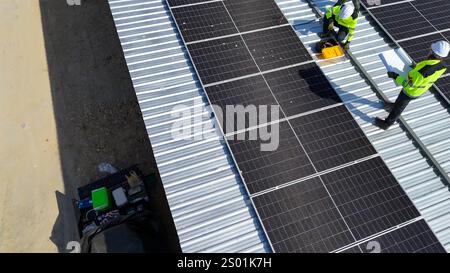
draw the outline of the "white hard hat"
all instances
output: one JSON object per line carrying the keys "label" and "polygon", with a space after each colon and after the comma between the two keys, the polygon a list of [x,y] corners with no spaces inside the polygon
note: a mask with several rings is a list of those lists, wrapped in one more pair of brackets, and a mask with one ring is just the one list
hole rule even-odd
{"label": "white hard hat", "polygon": [[450,44],[446,41],[438,41],[434,43],[431,46],[432,51],[438,56],[444,58],[445,58],[449,55],[450,49]]}
{"label": "white hard hat", "polygon": [[341,19],[345,19],[351,16],[354,12],[355,8],[354,6],[350,4],[343,5],[340,11],[339,16]]}

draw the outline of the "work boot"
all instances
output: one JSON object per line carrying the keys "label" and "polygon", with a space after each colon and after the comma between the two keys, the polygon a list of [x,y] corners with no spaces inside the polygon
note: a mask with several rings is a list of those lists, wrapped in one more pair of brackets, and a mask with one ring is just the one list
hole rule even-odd
{"label": "work boot", "polygon": [[384,109],[390,112],[394,107],[395,103],[387,101],[388,102],[384,102]]}
{"label": "work boot", "polygon": [[387,130],[390,126],[385,120],[378,117],[376,117],[375,120],[375,125],[384,130]]}

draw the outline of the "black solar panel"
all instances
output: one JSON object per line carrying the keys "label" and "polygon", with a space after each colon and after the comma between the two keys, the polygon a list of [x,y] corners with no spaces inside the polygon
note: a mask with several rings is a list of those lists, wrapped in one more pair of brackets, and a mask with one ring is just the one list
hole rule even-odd
{"label": "black solar panel", "polygon": [[329,252],[337,249],[354,242],[353,238],[319,178],[313,178],[287,187],[252,198],[259,215],[271,241],[275,251],[284,253],[293,252]]}
{"label": "black solar panel", "polygon": [[375,238],[356,247],[347,251],[356,251],[359,249],[367,253],[377,251],[381,251],[377,253],[447,253],[443,247],[439,242],[424,220],[419,221],[415,222],[401,228]]}
{"label": "black solar panel", "polygon": [[[431,44],[434,42],[445,39],[444,35],[437,33],[439,34],[434,34],[418,38],[407,40],[399,43],[402,48],[417,62],[425,60],[431,52]],[[450,65],[450,62],[447,58],[445,61],[448,66]]]}
{"label": "black solar panel", "polygon": [[[292,185],[253,197],[255,206],[276,252],[327,252],[334,251],[356,242],[397,226],[420,215],[414,207],[380,158],[375,158],[321,176],[302,181]],[[405,242],[416,240],[424,234],[429,236],[431,232],[427,226],[422,226],[419,231],[415,228],[410,228],[403,231],[400,237],[387,237],[386,241],[380,241],[381,246],[387,248],[391,244],[397,243],[400,239]],[[357,246],[344,252],[352,252],[367,251],[366,245],[361,244],[361,249]],[[423,247],[412,244],[412,250],[418,251]],[[437,241],[429,240],[435,248]]]}
{"label": "black solar panel", "polygon": [[444,31],[440,33],[445,37],[445,39],[448,41],[450,41],[450,31]]}
{"label": "black solar panel", "polygon": [[399,40],[412,37],[429,33],[435,31],[435,28],[408,2],[391,6],[386,6],[370,10],[374,15],[393,37],[394,39]]}
{"label": "black solar panel", "polygon": [[[222,112],[226,113],[227,107],[232,107],[240,105],[247,108],[251,111],[253,106],[257,111],[258,115],[254,120],[260,123],[277,121],[272,119],[271,110],[272,105],[278,106],[276,101],[262,76],[258,75],[258,76],[251,77],[212,86],[205,89],[212,103],[221,107]],[[224,114],[223,119],[224,120],[223,124],[226,124],[226,128],[225,132],[229,133],[237,130],[237,116],[233,116],[233,119],[228,119],[226,115]],[[249,126],[248,119],[246,117],[245,129]],[[267,117],[266,121],[257,120],[258,118]],[[279,119],[284,117],[279,109]],[[267,115],[262,112],[266,109],[261,109],[261,107],[266,107]]]}
{"label": "black solar panel", "polygon": [[318,171],[322,171],[375,154],[375,150],[351,115],[347,110],[345,106],[340,106],[290,120],[294,129],[305,149]]}
{"label": "black solar panel", "polygon": [[233,22],[221,1],[203,4],[177,8],[172,10],[172,12],[178,25],[185,42],[189,42],[228,35],[237,33],[238,31],[235,27]]}
{"label": "black solar panel", "polygon": [[275,28],[251,33],[243,35],[243,38],[260,69],[263,71],[274,69],[290,65],[301,63],[312,59],[308,52],[290,26]]}
{"label": "black solar panel", "polygon": [[[278,134],[274,134],[274,138],[269,141],[263,141],[259,134],[256,140],[251,140],[248,133],[242,133],[236,136],[236,140],[228,140],[231,149],[244,178],[245,182],[250,193],[252,194],[307,176],[313,174],[314,170],[290,126],[285,122],[274,125],[279,127],[279,140]],[[270,141],[279,142],[278,147],[273,151],[261,151],[261,143],[269,143]],[[251,133],[261,133],[261,130],[252,130]],[[238,136],[246,140],[237,140]],[[271,127],[267,128],[269,134],[271,131]]]}
{"label": "black solar panel", "polygon": [[264,28],[275,26],[288,23],[287,21],[278,7],[276,3],[272,0],[226,0],[224,2],[231,15],[240,31],[244,32]]}
{"label": "black solar panel", "polygon": [[386,166],[381,158],[377,157],[321,176],[324,182],[337,206],[355,237],[359,240],[420,216],[420,215],[401,187]]}
{"label": "black solar panel", "polygon": [[427,0],[425,1],[413,1],[411,2],[414,7],[438,30],[446,30],[450,28],[450,1],[446,0]]}
{"label": "black solar panel", "polygon": [[[450,76],[440,78],[437,82],[436,85],[444,94],[449,100],[450,98]],[[450,68],[446,71],[450,73]]]}
{"label": "black solar panel", "polygon": [[233,36],[199,43],[191,44],[187,46],[203,84],[208,84],[259,72],[257,67],[240,36]]}
{"label": "black solar panel", "polygon": [[323,73],[315,63],[311,63],[265,74],[265,77],[271,89],[287,116],[291,116],[342,102],[336,93]]}
{"label": "black solar panel", "polygon": [[170,7],[174,7],[184,5],[196,4],[199,3],[211,1],[212,0],[166,0],[168,3]]}

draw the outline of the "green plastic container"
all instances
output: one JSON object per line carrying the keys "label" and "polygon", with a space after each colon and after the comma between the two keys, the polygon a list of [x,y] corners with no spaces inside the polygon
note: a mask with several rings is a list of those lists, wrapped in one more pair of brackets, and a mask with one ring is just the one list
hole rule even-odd
{"label": "green plastic container", "polygon": [[112,207],[111,206],[111,201],[110,194],[109,190],[105,187],[102,187],[91,192],[92,201],[93,207],[96,211],[103,211],[107,210]]}

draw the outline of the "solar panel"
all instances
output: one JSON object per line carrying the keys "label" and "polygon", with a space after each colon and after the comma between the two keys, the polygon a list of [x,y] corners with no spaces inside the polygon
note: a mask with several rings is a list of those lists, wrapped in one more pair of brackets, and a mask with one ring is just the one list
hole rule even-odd
{"label": "solar panel", "polygon": [[194,64],[198,72],[203,84],[208,84],[221,81],[243,76],[259,72],[259,71],[240,36],[235,36],[213,40],[187,45]]}
{"label": "solar panel", "polygon": [[[410,224],[370,240],[346,251],[347,253],[361,250],[366,253],[377,251],[379,253],[446,253],[445,250],[423,219],[418,221]],[[379,251],[375,248],[379,247]]]}
{"label": "solar panel", "polygon": [[[212,86],[205,88],[206,91],[211,101],[211,103],[220,107],[223,113],[226,113],[227,107],[233,107],[241,104],[244,107],[255,107],[256,111],[261,106],[267,106],[267,122],[276,121],[271,119],[272,116],[270,111],[272,105],[279,105],[272,94],[264,79],[261,75],[251,77]],[[225,132],[228,133],[233,132],[237,130],[237,116],[233,116],[233,119],[228,120],[226,115],[223,116],[223,124],[226,124],[226,128]],[[249,119],[246,118],[245,128],[249,128]],[[264,113],[258,112],[258,117],[262,117]],[[284,117],[280,111],[279,113],[279,119]]]}
{"label": "solar panel", "polygon": [[311,63],[268,73],[264,75],[271,89],[287,116],[291,116],[303,113],[342,102],[323,73],[316,64]]}
{"label": "solar panel", "polygon": [[295,252],[329,252],[354,242],[354,239],[344,222],[333,202],[319,178],[313,178],[284,188],[261,195],[253,198],[254,203],[259,215],[271,241],[275,251],[284,253]]}
{"label": "solar panel", "polygon": [[[294,133],[287,122],[282,122],[274,126],[279,126],[279,141],[278,135],[274,135],[275,139],[271,140],[279,142],[278,147],[273,151],[261,151],[261,144],[269,141],[263,141],[259,135],[255,141],[250,139],[249,132],[236,135],[234,140],[229,138],[228,142],[243,176],[245,182],[250,193],[252,194],[292,181],[310,175],[314,173],[314,169],[309,161],[305,152],[298,141]],[[251,133],[260,133],[260,130],[252,130]],[[264,128],[271,132],[272,127]],[[239,137],[245,140],[238,140]]]}
{"label": "solar panel", "polygon": [[[450,76],[440,78],[437,82],[436,85],[443,93],[449,100],[450,98]],[[449,69],[448,72],[450,72]]]}
{"label": "solar panel", "polygon": [[429,33],[435,31],[435,28],[424,18],[421,15],[408,1],[407,3],[399,4],[392,6],[386,6],[370,10],[374,15],[380,22],[389,32],[393,37],[394,39],[399,40]]}
{"label": "solar panel", "polygon": [[298,38],[291,26],[286,26],[273,29],[269,29],[243,35],[243,38],[246,43],[258,66],[263,71],[274,69],[304,62],[312,59],[310,55]]}
{"label": "solar panel", "polygon": [[422,15],[438,30],[445,30],[450,28],[450,1],[446,0],[428,0],[426,1],[415,1],[411,2],[414,7],[417,8]]}
{"label": "solar panel", "polygon": [[204,2],[208,2],[212,0],[166,0],[168,3],[170,7],[174,7],[184,5],[196,4]]}
{"label": "solar panel", "polygon": [[450,31],[444,31],[440,33],[445,37],[445,39],[448,41],[450,41]]}
{"label": "solar panel", "polygon": [[234,24],[222,2],[214,2],[210,3],[206,3],[201,5],[196,5],[177,8],[172,10],[172,12],[183,37],[185,42],[189,42],[228,35],[237,33],[238,32],[234,25]]}
{"label": "solar panel", "polygon": [[347,110],[345,106],[340,106],[299,117],[291,120],[290,121],[296,133],[317,170],[322,171],[372,155],[376,153],[373,147],[351,115]]}
{"label": "solar panel", "polygon": [[272,0],[226,0],[224,2],[239,30],[239,31],[243,32],[285,24],[287,23],[287,21],[278,7],[276,3]]}
{"label": "solar panel", "polygon": [[322,178],[330,194],[353,234],[359,240],[395,226],[420,216],[417,210],[406,194],[391,173],[380,157],[372,159],[323,175]]}

